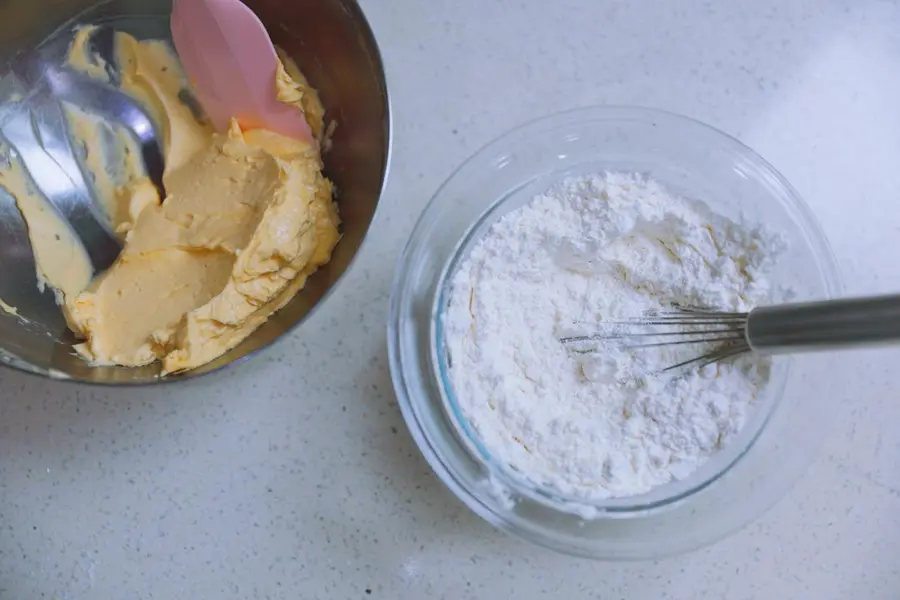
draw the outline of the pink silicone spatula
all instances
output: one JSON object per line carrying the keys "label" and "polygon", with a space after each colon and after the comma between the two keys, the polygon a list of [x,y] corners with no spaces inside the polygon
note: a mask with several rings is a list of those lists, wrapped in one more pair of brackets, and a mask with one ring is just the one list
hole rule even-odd
{"label": "pink silicone spatula", "polygon": [[297,108],[278,101],[276,97],[276,83],[277,55],[267,31],[257,16],[239,0],[174,0],[171,18],[171,31],[178,56],[199,100],[215,128],[220,131],[226,130],[232,117],[236,118],[242,129],[263,128],[297,139],[311,140],[310,129],[301,111]]}

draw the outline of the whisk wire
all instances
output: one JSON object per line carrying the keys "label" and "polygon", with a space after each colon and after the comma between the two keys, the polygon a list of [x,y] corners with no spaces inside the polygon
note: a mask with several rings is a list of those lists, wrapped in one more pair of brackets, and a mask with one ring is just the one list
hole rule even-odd
{"label": "whisk wire", "polygon": [[601,351],[610,346],[603,342],[614,341],[624,348],[646,348],[667,346],[689,348],[697,346],[697,355],[667,367],[663,371],[697,365],[704,366],[726,360],[749,351],[772,354],[900,343],[900,294],[758,306],[748,313],[723,311],[706,307],[678,305],[647,311],[638,318],[621,321],[608,321],[600,324],[600,330],[590,335],[564,337],[563,342],[570,345],[573,352],[585,353]]}
{"label": "whisk wire", "polygon": [[707,338],[700,340],[688,340],[668,341],[652,343],[628,345],[624,346],[625,349],[636,349],[671,346],[676,346],[692,344],[727,342],[737,342],[743,340],[743,336],[738,335],[714,338]]}
{"label": "whisk wire", "polygon": [[[630,350],[698,345],[711,346],[704,352],[661,370],[665,372],[693,365],[704,366],[729,359],[750,350],[746,335],[748,314],[712,310],[699,307],[677,306],[671,309],[646,311],[642,316],[634,319],[604,321],[601,325],[610,329],[591,334],[562,337],[561,342],[568,345],[595,342],[599,343],[595,351],[601,350],[604,342],[619,342],[619,348]],[[579,352],[587,351],[582,347]]]}
{"label": "whisk wire", "polygon": [[708,365],[723,361],[749,351],[751,347],[744,343],[738,343],[732,347],[726,346],[718,350],[666,367],[662,372],[666,372],[696,364],[701,369]]}

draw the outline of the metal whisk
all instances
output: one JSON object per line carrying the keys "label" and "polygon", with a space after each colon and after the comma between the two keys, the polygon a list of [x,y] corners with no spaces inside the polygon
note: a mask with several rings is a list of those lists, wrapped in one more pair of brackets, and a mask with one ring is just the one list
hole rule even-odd
{"label": "metal whisk", "polygon": [[614,342],[627,349],[689,345],[701,345],[705,348],[699,355],[670,366],[665,371],[691,366],[700,367],[725,360],[747,352],[771,354],[801,352],[857,346],[868,346],[900,342],[900,294],[884,296],[786,304],[757,307],[746,313],[726,312],[704,308],[676,306],[670,309],[649,312],[633,320],[607,322],[608,330],[585,335],[562,338],[562,342],[569,345],[597,342],[601,343]]}

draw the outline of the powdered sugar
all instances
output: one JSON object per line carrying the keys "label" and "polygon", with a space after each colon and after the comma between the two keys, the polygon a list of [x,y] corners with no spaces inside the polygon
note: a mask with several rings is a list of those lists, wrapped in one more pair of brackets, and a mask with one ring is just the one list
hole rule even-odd
{"label": "powdered sugar", "polygon": [[599,322],[635,316],[674,302],[742,311],[780,295],[770,287],[767,276],[784,245],[781,238],[759,227],[742,226],[711,212],[705,205],[672,196],[656,183],[632,175],[610,174],[569,180],[502,217],[475,246],[454,277],[445,322],[451,381],[459,407],[489,453],[537,485],[572,499],[591,500],[643,493],[657,485],[688,476],[739,432],[769,376],[769,362],[751,357],[674,377],[659,377],[660,369],[680,360],[678,349],[624,350],[616,346],[589,353],[573,352],[558,341],[561,337],[586,333]]}

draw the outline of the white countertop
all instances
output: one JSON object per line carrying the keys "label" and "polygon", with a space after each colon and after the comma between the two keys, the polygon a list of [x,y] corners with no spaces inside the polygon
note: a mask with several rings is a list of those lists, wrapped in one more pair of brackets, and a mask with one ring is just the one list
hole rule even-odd
{"label": "white countertop", "polygon": [[748,143],[781,170],[811,205],[831,240],[850,293],[900,291],[900,6],[880,0],[636,1],[614,0],[430,0],[364,1],[364,6],[384,52],[394,111],[394,149],[390,179],[375,223],[358,262],[327,303],[302,329],[265,354],[219,376],[165,389],[111,390],[69,386],[5,371],[0,374],[0,599],[226,598],[529,599],[800,598],[900,598],[900,372],[898,351],[860,352],[848,357],[845,376],[855,382],[816,462],[788,496],[758,521],[713,547],[658,562],[612,564],[567,558],[510,538],[471,514],[433,475],[405,429],[392,390],[386,358],[385,317],[394,262],[422,206],[451,170],[485,141],[524,120],[568,107],[598,103],[642,104],[680,112],[715,125]]}

